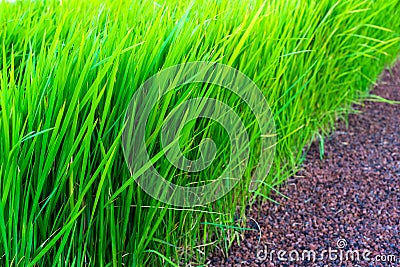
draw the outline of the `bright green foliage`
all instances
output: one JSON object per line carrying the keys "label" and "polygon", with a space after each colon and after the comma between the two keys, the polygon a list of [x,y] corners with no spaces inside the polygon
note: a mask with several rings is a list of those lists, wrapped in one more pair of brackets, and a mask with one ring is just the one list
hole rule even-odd
{"label": "bright green foliage", "polygon": [[[351,104],[365,94],[385,65],[392,63],[400,49],[400,9],[398,0],[323,0],[319,1],[299,0],[243,1],[212,0],[186,1],[81,1],[37,1],[0,4],[0,266],[116,266],[199,265],[203,263],[208,252],[217,245],[224,250],[242,231],[245,207],[259,195],[266,196],[297,169],[304,158],[304,150],[314,138],[320,137],[323,151],[323,137],[333,129],[335,120],[351,112]],[[264,186],[254,193],[247,190],[251,168],[238,186],[229,194],[211,205],[184,210],[166,206],[145,194],[132,180],[124,160],[121,143],[124,115],[130,99],[140,84],[159,70],[179,63],[199,60],[220,62],[237,68],[254,80],[264,93],[274,114],[278,137],[275,159],[270,173],[263,182]],[[217,143],[225,145],[217,156],[221,156],[212,166],[195,177],[204,181],[215,179],[229,157],[224,131],[206,119],[187,126],[182,144],[195,142],[186,153],[196,159],[198,141],[211,136]],[[195,85],[179,89],[160,104],[160,112],[177,104],[189,97],[211,95],[241,110],[241,117],[245,120],[251,117],[238,99],[218,88]],[[177,172],[165,159],[155,162],[158,171],[179,182],[185,174]],[[257,162],[257,130],[249,127],[255,155],[250,161],[253,167]],[[159,151],[159,140],[149,132],[148,149],[153,155]],[[149,123],[151,129],[157,128],[164,118],[155,112]]]}

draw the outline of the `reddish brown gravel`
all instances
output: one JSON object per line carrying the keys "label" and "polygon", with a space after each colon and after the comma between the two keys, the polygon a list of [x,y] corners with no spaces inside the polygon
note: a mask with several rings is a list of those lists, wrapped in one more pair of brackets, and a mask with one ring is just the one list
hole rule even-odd
{"label": "reddish brown gravel", "polygon": [[[251,207],[249,216],[249,226],[261,231],[248,231],[240,245],[235,242],[226,259],[218,250],[211,256],[208,266],[385,266],[400,266],[400,109],[400,105],[393,105],[375,102],[365,102],[363,106],[356,107],[363,113],[350,115],[347,129],[344,123],[339,123],[337,130],[325,143],[324,160],[320,159],[318,144],[314,144],[308,154],[302,170],[294,177],[290,178],[279,191],[290,198],[288,199],[276,194],[271,195],[280,205],[269,202]],[[374,88],[373,93],[388,99],[400,101],[400,62],[391,71],[387,70],[382,74],[381,82]],[[315,252],[315,259],[311,251]]]}

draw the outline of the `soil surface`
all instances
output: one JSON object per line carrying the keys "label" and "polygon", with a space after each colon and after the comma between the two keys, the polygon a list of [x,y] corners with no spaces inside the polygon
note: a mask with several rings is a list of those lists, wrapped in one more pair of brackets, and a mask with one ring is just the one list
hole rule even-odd
{"label": "soil surface", "polygon": [[[339,122],[337,130],[325,142],[324,160],[320,160],[319,145],[314,142],[301,171],[287,181],[279,190],[286,198],[275,193],[270,196],[281,204],[276,204],[270,201],[250,207],[248,226],[259,230],[246,232],[244,240],[239,244],[235,242],[230,250],[227,258],[218,250],[211,256],[207,266],[386,266],[400,266],[400,106],[378,102],[365,102],[364,105],[355,107],[363,113],[349,115],[348,128],[343,122]],[[372,92],[387,99],[400,101],[400,62],[391,70],[385,70],[379,83]]]}

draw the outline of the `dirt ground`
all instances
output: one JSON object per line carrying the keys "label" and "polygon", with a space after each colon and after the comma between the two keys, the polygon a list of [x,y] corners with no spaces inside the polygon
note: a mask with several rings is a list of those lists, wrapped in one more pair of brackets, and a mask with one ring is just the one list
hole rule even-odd
{"label": "dirt ground", "polygon": [[[320,159],[318,144],[314,144],[308,154],[302,170],[295,176],[289,179],[279,191],[290,198],[288,199],[276,194],[270,196],[281,205],[269,201],[263,204],[251,206],[249,226],[259,231],[248,231],[245,238],[240,245],[235,242],[226,259],[218,250],[211,256],[208,266],[375,266],[400,266],[400,105],[396,105],[378,102],[365,102],[363,106],[355,107],[363,113],[350,115],[348,126],[340,122],[334,134],[325,141],[325,154],[323,160]],[[379,83],[372,92],[387,99],[400,101],[400,62],[391,70],[385,70]]]}

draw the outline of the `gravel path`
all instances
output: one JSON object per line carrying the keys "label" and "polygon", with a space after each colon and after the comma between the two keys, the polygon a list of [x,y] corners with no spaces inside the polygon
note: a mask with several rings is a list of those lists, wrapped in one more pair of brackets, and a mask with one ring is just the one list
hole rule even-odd
{"label": "gravel path", "polygon": [[[218,252],[211,255],[209,266],[361,266],[400,266],[400,117],[400,106],[374,102],[366,102],[364,106],[358,107],[363,113],[350,115],[348,128],[341,122],[337,130],[325,143],[325,152],[324,159],[320,160],[318,144],[314,144],[308,154],[302,170],[279,190],[290,199],[272,193],[272,198],[281,203],[280,205],[269,202],[251,207],[249,217],[258,223],[261,233],[256,231],[247,231],[245,240],[239,245],[235,242],[226,259]],[[400,101],[400,62],[390,72],[386,70],[382,75],[382,81],[372,92],[388,99]],[[249,219],[249,226],[258,229],[257,225]]]}

